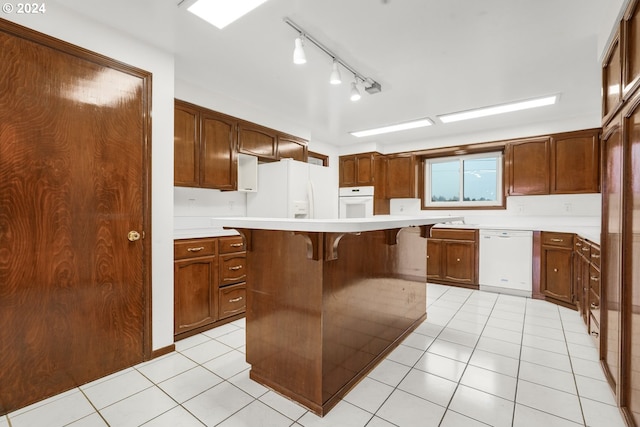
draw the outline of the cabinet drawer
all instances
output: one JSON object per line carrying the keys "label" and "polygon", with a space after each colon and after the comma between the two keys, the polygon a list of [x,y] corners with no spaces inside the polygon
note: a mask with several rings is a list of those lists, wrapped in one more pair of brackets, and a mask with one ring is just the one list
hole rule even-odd
{"label": "cabinet drawer", "polygon": [[590,253],[590,260],[592,264],[598,267],[600,267],[601,263],[600,258],[601,258],[600,247],[596,245],[592,244],[591,246]]}
{"label": "cabinet drawer", "polygon": [[237,283],[245,280],[246,276],[246,256],[243,252],[242,254],[232,255],[222,255],[219,262],[220,268],[220,287],[228,284]]}
{"label": "cabinet drawer", "polygon": [[574,250],[579,253],[583,253],[582,252],[583,247],[590,245],[589,244],[586,240],[578,236],[576,236],[574,244]]}
{"label": "cabinet drawer", "polygon": [[596,295],[600,296],[600,271],[592,265],[591,265],[589,269],[589,287]]}
{"label": "cabinet drawer", "polygon": [[229,236],[225,237],[219,237],[219,253],[221,254],[238,252],[245,251],[245,248],[243,238],[240,236]]}
{"label": "cabinet drawer", "polygon": [[573,248],[573,234],[568,233],[544,232],[542,232],[542,243],[543,245]]}
{"label": "cabinet drawer", "polygon": [[476,241],[477,230],[473,229],[460,229],[438,228],[432,228],[431,233],[431,237],[440,239],[461,240],[465,240]]}
{"label": "cabinet drawer", "polygon": [[206,238],[204,239],[176,240],[174,243],[174,259],[194,258],[196,257],[216,255],[216,238]]}
{"label": "cabinet drawer", "polygon": [[246,284],[245,282],[220,288],[219,289],[219,317],[220,319],[235,315],[244,312],[246,309]]}

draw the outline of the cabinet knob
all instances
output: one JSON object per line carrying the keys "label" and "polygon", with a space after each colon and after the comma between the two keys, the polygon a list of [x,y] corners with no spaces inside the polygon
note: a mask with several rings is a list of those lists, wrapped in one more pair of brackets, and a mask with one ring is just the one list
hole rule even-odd
{"label": "cabinet knob", "polygon": [[456,261],[459,262],[462,260],[459,258],[458,257]]}
{"label": "cabinet knob", "polygon": [[127,236],[128,240],[132,242],[135,241],[139,240],[141,237],[140,233],[138,231],[132,230],[130,231],[129,231]]}
{"label": "cabinet knob", "polygon": [[429,255],[427,255],[426,258],[429,259]]}
{"label": "cabinet knob", "polygon": [[556,268],[553,269],[554,272],[558,272],[558,269]]}

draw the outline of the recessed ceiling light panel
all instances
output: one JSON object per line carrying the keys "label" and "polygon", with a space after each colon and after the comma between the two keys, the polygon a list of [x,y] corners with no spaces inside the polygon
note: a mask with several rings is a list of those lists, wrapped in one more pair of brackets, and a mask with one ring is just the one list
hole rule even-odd
{"label": "recessed ceiling light panel", "polygon": [[220,29],[222,29],[268,0],[198,0],[186,9],[190,12]]}
{"label": "recessed ceiling light panel", "polygon": [[388,133],[417,128],[429,126],[433,125],[433,122],[428,118],[424,118],[417,120],[391,125],[378,128],[360,131],[350,132],[353,136],[360,137],[370,136]]}
{"label": "recessed ceiling light panel", "polygon": [[498,105],[448,114],[436,116],[443,123],[447,123],[483,117],[511,112],[516,111],[540,107],[555,104],[560,96],[558,95],[544,97]]}

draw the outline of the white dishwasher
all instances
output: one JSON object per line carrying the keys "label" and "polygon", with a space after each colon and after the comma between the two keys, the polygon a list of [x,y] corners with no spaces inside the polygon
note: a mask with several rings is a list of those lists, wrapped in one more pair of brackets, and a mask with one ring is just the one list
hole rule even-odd
{"label": "white dishwasher", "polygon": [[532,297],[532,267],[533,235],[532,231],[516,230],[497,230],[481,229],[479,233],[480,238],[479,247],[479,286],[481,290],[504,293],[521,296]]}

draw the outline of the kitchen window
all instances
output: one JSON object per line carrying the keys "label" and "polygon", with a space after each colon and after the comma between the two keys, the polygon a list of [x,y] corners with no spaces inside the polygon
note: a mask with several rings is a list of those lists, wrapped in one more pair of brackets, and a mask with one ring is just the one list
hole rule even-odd
{"label": "kitchen window", "polygon": [[472,207],[503,207],[502,180],[502,152],[497,152],[424,159],[424,208],[447,207],[451,208]]}

